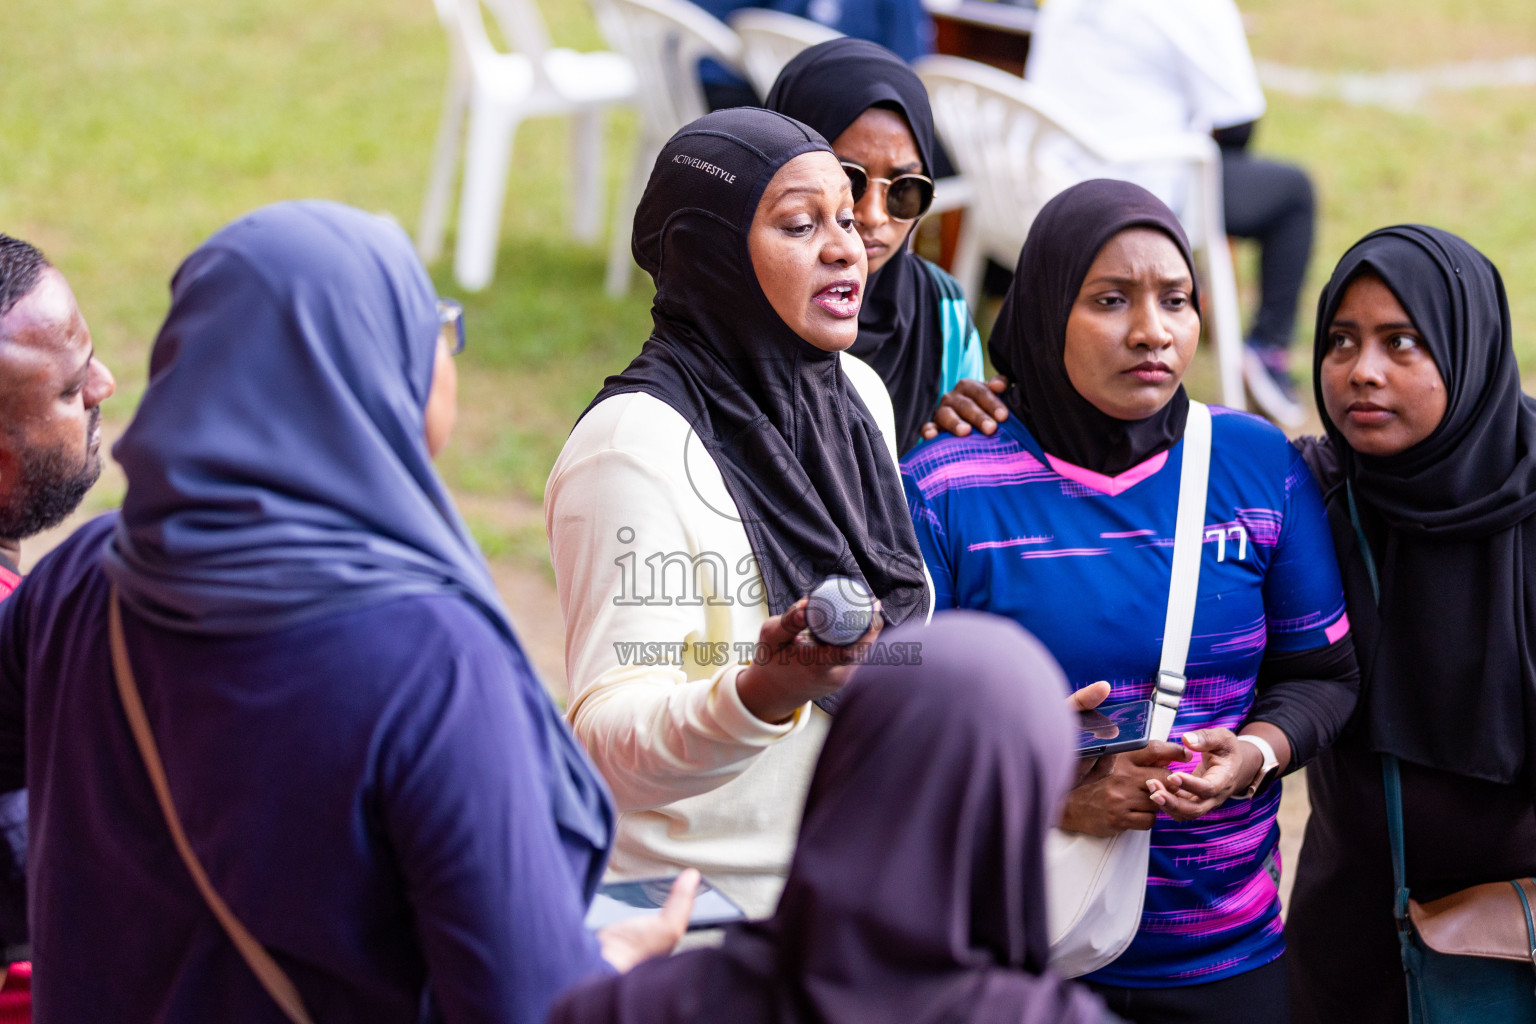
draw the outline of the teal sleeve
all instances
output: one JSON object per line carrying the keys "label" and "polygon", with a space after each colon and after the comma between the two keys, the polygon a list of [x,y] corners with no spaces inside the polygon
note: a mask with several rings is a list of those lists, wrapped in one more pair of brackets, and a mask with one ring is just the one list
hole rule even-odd
{"label": "teal sleeve", "polygon": [[[979,335],[971,320],[968,309],[963,300],[945,300],[946,307],[945,314],[945,344],[941,393],[950,392],[963,378],[980,381],[984,379],[984,370]],[[949,332],[952,319],[956,324],[956,333],[953,340]]]}
{"label": "teal sleeve", "polygon": [[984,380],[984,369],[980,340],[962,290],[957,282],[939,267],[924,261],[938,287],[942,336],[941,380],[940,395],[948,393],[963,379]]}

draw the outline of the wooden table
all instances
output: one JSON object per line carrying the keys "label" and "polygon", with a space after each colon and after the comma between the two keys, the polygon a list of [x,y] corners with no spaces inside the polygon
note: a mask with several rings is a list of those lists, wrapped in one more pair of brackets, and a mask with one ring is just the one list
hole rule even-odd
{"label": "wooden table", "polygon": [[1022,75],[1028,52],[1029,38],[1037,13],[1032,1],[1018,4],[989,0],[923,0],[934,22],[936,31],[936,53],[963,57],[992,65],[1014,74]]}

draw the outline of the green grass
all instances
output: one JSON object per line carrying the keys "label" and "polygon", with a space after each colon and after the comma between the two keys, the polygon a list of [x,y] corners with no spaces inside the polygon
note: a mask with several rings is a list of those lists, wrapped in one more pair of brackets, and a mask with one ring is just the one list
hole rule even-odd
{"label": "green grass", "polygon": [[[1531,229],[1536,223],[1536,90],[1527,87],[1435,94],[1414,111],[1401,112],[1272,94],[1256,140],[1259,149],[1305,165],[1313,175],[1321,200],[1319,230],[1298,326],[1298,342],[1309,348],[1316,297],[1340,255],[1357,239],[1375,227],[1404,222],[1428,223],[1460,233],[1487,254],[1501,270],[1508,288],[1521,363],[1528,374],[1536,369],[1536,250]],[[1376,71],[1536,54],[1536,5],[1524,0],[1311,0],[1246,0],[1241,4],[1252,30],[1251,44],[1258,59],[1331,71]]]}
{"label": "green grass", "polygon": [[[70,277],[103,354],[123,384],[108,417],[119,424],[128,418],[142,388],[147,349],[166,307],[168,281],[180,259],[221,224],[256,205],[285,198],[320,195],[391,213],[414,229],[441,101],[447,49],[429,0],[59,0],[9,4],[0,38],[0,229],[38,242]],[[567,144],[560,121],[527,124],[518,138],[497,277],[491,289],[466,299],[470,349],[461,359],[461,430],[442,468],[465,497],[527,505],[540,499],[545,476],[573,421],[606,375],[624,364],[648,331],[648,300],[641,287],[626,301],[609,301],[600,290],[605,248],[576,246],[565,239]],[[1428,221],[1463,233],[1499,263],[1509,288],[1523,366],[1536,366],[1536,90],[1505,89],[1433,98],[1418,111],[1399,113],[1273,94],[1258,145],[1310,168],[1322,196],[1322,222],[1302,318],[1337,256],[1366,230],[1394,221]],[[1257,57],[1326,70],[1373,70],[1536,53],[1536,6],[1524,0],[1246,0]],[[580,0],[544,0],[555,41],[580,49],[601,45],[587,8]],[[482,516],[475,525],[491,547],[510,558],[536,560],[542,554],[521,525]],[[632,152],[634,120],[624,113],[610,130],[610,177],[617,182]],[[445,294],[455,294],[444,259],[432,272]]]}

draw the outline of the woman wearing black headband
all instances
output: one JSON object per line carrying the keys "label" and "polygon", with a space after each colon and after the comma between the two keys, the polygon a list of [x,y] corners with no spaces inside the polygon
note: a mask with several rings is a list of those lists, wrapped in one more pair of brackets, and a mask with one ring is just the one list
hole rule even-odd
{"label": "woman wearing black headband", "polygon": [[[1147,191],[1126,182],[1096,180],[1069,188],[1045,206],[1033,224],[991,342],[992,360],[1016,385],[1005,395],[1011,414],[992,436],[947,437],[917,448],[903,463],[914,522],[935,583],[937,605],[985,609],[1014,619],[1049,646],[1076,689],[1107,678],[1114,702],[1148,699],[1159,669],[1189,401],[1180,383],[1201,331],[1189,244],[1171,211]],[[1087,977],[1115,1011],[1133,1021],[1225,1021],[1238,1006],[1251,1023],[1286,1020],[1286,985],[1275,863],[1279,786],[1267,784],[1277,773],[1304,763],[1331,740],[1353,707],[1357,679],[1343,598],[1320,496],[1299,455],[1277,429],[1255,417],[1215,409],[1197,602],[1183,694],[1171,738],[1198,752],[1196,765],[1173,743],[1118,757],[1108,773],[1071,791],[1062,827],[1103,837],[1132,829],[1152,829],[1148,882],[1140,930],[1118,959]]]}
{"label": "woman wearing black headband", "polygon": [[874,371],[842,352],[854,342],[865,277],[865,252],[854,229],[849,180],[821,136],[779,113],[743,108],[710,114],[678,132],[660,155],[636,214],[633,253],[656,282],[653,335],[626,371],[609,379],[573,431],[546,486],[547,528],[566,625],[571,724],[610,782],[622,815],[611,867],[620,877],[644,877],[695,865],[753,915],[771,911],[788,865],[805,786],[830,720],[819,707],[841,686],[851,651],[795,643],[805,621],[803,598],[824,576],[841,575],[866,582],[889,625],[927,616],[931,598],[894,463],[889,400]]}
{"label": "woman wearing black headband", "polygon": [[1496,268],[1468,242],[1436,228],[1400,226],[1373,232],[1345,253],[1321,297],[1315,338],[1314,385],[1328,439],[1308,446],[1308,461],[1322,483],[1358,642],[1363,684],[1360,704],[1342,738],[1308,772],[1312,807],[1288,921],[1298,1021],[1403,1022],[1409,1018],[1392,912],[1393,883],[1385,805],[1383,755],[1395,756],[1401,776],[1408,886],[1421,902],[1476,884],[1536,874],[1536,403],[1522,393],[1503,283]]}
{"label": "woman wearing black headband", "polygon": [[961,289],[950,275],[910,251],[912,229],[932,201],[935,142],[931,109],[923,83],[903,60],[877,43],[845,37],[810,47],[784,66],[764,106],[802,121],[829,140],[853,183],[855,221],[869,256],[868,290],[859,314],[859,336],[849,351],[874,367],[890,390],[896,418],[899,451],[904,453],[920,441],[922,427],[932,416],[940,398],[963,379],[981,380],[983,372],[980,343]]}

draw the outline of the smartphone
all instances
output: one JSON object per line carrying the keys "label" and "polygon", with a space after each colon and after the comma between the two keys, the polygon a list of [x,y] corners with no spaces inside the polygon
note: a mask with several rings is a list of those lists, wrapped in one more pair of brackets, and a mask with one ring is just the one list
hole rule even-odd
{"label": "smartphone", "polygon": [[1080,712],[1078,754],[1081,759],[1141,749],[1149,745],[1153,700],[1143,700],[1107,706]]}
{"label": "smartphone", "polygon": [[[607,883],[599,887],[586,916],[585,923],[589,929],[596,930],[622,920],[658,913],[667,898],[676,876]],[[700,881],[688,924],[689,931],[719,927],[731,923],[745,920],[746,915],[736,904],[706,881]]]}

